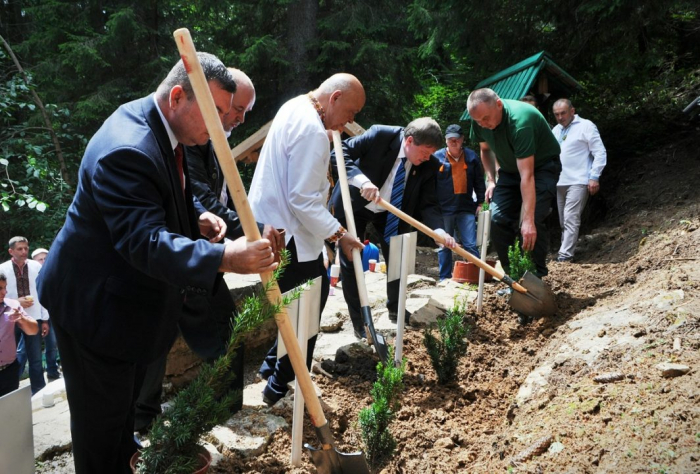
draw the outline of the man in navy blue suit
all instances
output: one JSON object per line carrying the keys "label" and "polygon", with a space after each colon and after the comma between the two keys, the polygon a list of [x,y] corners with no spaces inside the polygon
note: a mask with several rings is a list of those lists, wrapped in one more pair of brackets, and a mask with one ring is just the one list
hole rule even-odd
{"label": "man in navy blue suit", "polygon": [[[56,238],[39,278],[39,300],[51,313],[62,359],[71,419],[71,429],[76,473],[129,473],[128,460],[137,448],[133,437],[134,405],[146,365],[168,349],[176,336],[178,318],[187,294],[211,294],[221,282],[220,272],[257,273],[276,269],[269,240],[247,242],[243,239],[215,245],[226,233],[226,224],[193,200],[181,146],[203,145],[210,139],[182,61],[177,63],[153,95],[123,105],[107,119],[88,144],[80,168],[78,186],[63,227]],[[221,61],[208,53],[197,54],[221,118],[230,111],[235,83]]]}
{"label": "man in navy blue suit", "polygon": [[[410,231],[410,226],[401,220],[391,222],[392,215],[374,202],[378,196],[435,230],[446,238],[448,247],[454,247],[454,239],[442,230],[442,218],[436,196],[436,176],[440,163],[432,154],[442,145],[442,133],[437,121],[425,116],[413,121],[405,127],[375,125],[361,135],[343,141],[343,149],[354,216],[358,237],[362,238],[368,223],[373,223],[381,237],[380,242],[385,261],[389,260],[389,237]],[[359,295],[352,262],[340,253],[343,294],[347,302],[356,337],[366,338],[361,317]],[[387,305],[390,319],[397,320],[399,280],[387,283]],[[335,186],[331,199],[334,214],[342,226],[347,225],[339,186]],[[335,151],[330,158],[335,161]],[[391,197],[399,197],[398,203]]]}

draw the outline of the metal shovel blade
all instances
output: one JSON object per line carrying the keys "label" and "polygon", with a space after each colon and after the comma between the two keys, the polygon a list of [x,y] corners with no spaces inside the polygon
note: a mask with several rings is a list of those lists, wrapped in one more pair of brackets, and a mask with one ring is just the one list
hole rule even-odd
{"label": "metal shovel blade", "polygon": [[514,289],[511,294],[509,301],[509,305],[516,311],[532,318],[549,317],[555,314],[557,309],[554,295],[550,288],[540,279],[531,273],[527,271],[519,282],[527,291],[527,293],[521,293]]}
{"label": "metal shovel blade", "polygon": [[383,335],[377,333],[374,327],[373,321],[370,308],[364,305],[361,309],[362,318],[369,338],[371,338],[370,344],[373,344],[382,363],[386,365],[389,359],[389,352],[386,340]]}
{"label": "metal shovel blade", "polygon": [[326,450],[322,449],[317,449],[305,442],[304,447],[309,450],[312,460],[319,474],[370,474],[369,468],[366,461],[364,454],[360,451],[352,453],[341,453],[334,447]]}

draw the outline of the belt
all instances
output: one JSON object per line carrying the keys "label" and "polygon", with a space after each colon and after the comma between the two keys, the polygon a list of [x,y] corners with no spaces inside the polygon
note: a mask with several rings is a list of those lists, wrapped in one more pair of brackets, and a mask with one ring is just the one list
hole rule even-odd
{"label": "belt", "polygon": [[12,363],[3,365],[0,365],[0,371],[2,371],[7,368],[11,366],[14,362],[14,360]]}

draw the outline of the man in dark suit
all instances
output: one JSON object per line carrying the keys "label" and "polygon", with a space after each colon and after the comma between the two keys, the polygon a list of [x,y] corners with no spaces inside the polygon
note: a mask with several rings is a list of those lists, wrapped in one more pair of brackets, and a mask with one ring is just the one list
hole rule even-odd
{"label": "man in dark suit", "polygon": [[[71,429],[76,473],[129,473],[128,460],[137,448],[133,436],[135,398],[139,391],[145,367],[170,347],[176,334],[178,321],[186,294],[211,294],[221,280],[219,272],[256,273],[276,269],[269,241],[247,242],[243,239],[221,245],[213,244],[225,235],[225,223],[193,201],[181,145],[204,144],[210,139],[182,61],[177,63],[153,95],[125,104],[110,116],[89,142],[80,167],[78,188],[65,220],[39,277],[39,300],[51,313],[63,362],[65,383],[71,415]],[[223,64],[213,55],[198,53],[199,59],[221,118],[230,110],[235,84]],[[197,239],[201,234],[210,240]]]}
{"label": "man in dark suit", "polygon": [[[442,218],[436,196],[436,175],[441,163],[432,155],[442,144],[442,132],[436,121],[426,116],[413,121],[404,128],[394,126],[374,125],[363,134],[343,141],[343,149],[353,210],[358,236],[363,236],[368,223],[372,222],[381,237],[380,242],[384,258],[388,262],[390,251],[389,240],[391,236],[407,232],[411,229],[408,224],[397,219],[374,202],[378,196],[429,226],[446,238],[448,247],[454,247],[454,239],[442,231]],[[347,302],[356,337],[361,338],[366,337],[360,313],[361,308],[353,264],[341,253],[341,273],[343,293]],[[387,305],[390,319],[397,320],[399,281],[387,282]],[[340,187],[336,186],[330,199],[334,214],[342,226],[346,223]],[[335,161],[335,151],[331,158]]]}
{"label": "man in dark suit", "polygon": [[[236,312],[235,304],[226,285],[221,283],[213,295],[188,295],[178,325],[185,342],[200,357],[210,364],[225,353],[231,333],[231,318]],[[184,147],[193,196],[209,211],[221,218],[227,224],[226,237],[233,240],[245,235],[228,192],[225,181],[211,142],[205,144]],[[148,430],[156,416],[161,413],[162,382],[166,371],[167,352],[158,359],[149,364],[140,393],[136,401],[134,430],[143,433]],[[246,113],[252,109],[256,97],[254,85],[246,73],[234,68],[227,68],[237,86],[230,110],[223,118],[223,126],[227,134],[244,122]],[[231,386],[232,390],[243,391],[244,348],[241,344],[236,352],[236,356],[232,363],[232,370],[236,375]],[[270,241],[273,252],[284,246],[284,239],[274,227],[258,225],[262,236]],[[242,396],[235,406],[234,411],[242,408]]]}

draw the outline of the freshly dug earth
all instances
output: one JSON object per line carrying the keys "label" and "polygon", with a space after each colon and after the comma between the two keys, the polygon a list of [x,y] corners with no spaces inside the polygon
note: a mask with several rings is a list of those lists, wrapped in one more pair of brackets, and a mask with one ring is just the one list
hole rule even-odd
{"label": "freshly dug earth", "polygon": [[[471,328],[468,352],[460,362],[456,380],[445,386],[439,385],[417,329],[407,332],[405,343],[407,366],[402,406],[391,429],[399,445],[393,456],[373,471],[387,473],[521,472],[612,473],[700,473],[700,352],[700,185],[700,138],[685,138],[653,154],[610,165],[601,184],[604,196],[591,200],[592,215],[605,215],[581,234],[575,264],[549,262],[550,274],[544,279],[555,292],[559,309],[555,317],[520,326],[505,298],[496,295],[499,283],[486,286],[483,314],[471,307],[465,319]],[[638,344],[611,344],[588,364],[574,358],[556,362],[546,386],[520,407],[515,398],[527,375],[563,346],[582,317],[623,309],[633,309],[645,321],[623,329],[631,332]],[[326,412],[342,452],[362,449],[356,420],[360,409],[369,405],[376,360],[354,361],[348,375],[316,378],[330,409]],[[277,431],[267,453],[251,460],[228,456],[214,472],[269,473],[312,473],[317,471],[306,455],[302,468],[289,468],[290,432]],[[690,366],[689,374],[673,378],[662,378],[656,364],[668,361]],[[433,277],[438,272],[435,254],[418,252],[418,271]],[[611,372],[622,373],[622,380],[605,384],[592,381],[595,376]],[[518,456],[539,440],[549,437],[540,455]],[[596,334],[601,341],[623,330],[611,328]],[[304,438],[314,444],[316,435],[308,422]],[[664,306],[663,300],[670,293],[683,298]],[[558,231],[552,233],[552,250],[557,250]]]}

